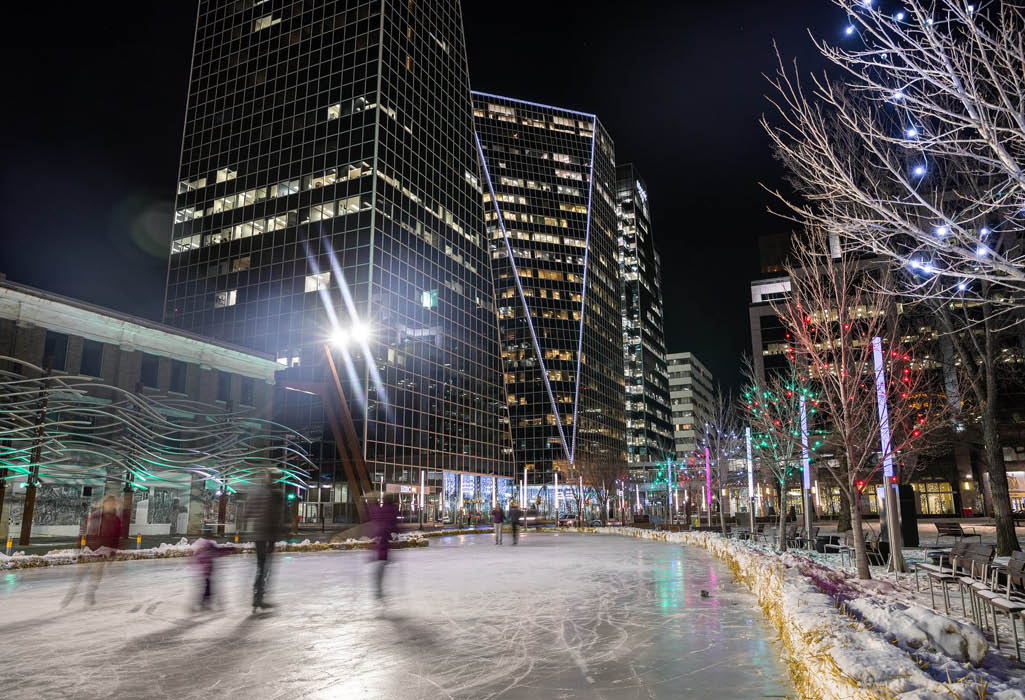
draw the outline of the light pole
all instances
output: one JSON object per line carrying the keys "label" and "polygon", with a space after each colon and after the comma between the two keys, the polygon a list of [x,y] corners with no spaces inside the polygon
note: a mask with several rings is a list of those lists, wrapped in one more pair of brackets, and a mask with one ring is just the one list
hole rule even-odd
{"label": "light pole", "polygon": [[753,469],[751,434],[751,427],[745,427],[746,447],[746,453],[748,476],[749,500],[750,524],[750,534],[752,539],[754,538],[755,528],[755,499]]}
{"label": "light pole", "polygon": [[810,538],[812,526],[810,491],[811,486],[810,463],[806,402],[806,398],[803,394],[800,398],[800,418],[803,472],[802,483],[802,502],[804,514],[805,534],[809,549],[812,545]]}
{"label": "light pole", "polygon": [[897,501],[894,495],[894,471],[892,455],[892,445],[888,415],[885,373],[881,344],[881,337],[872,337],[873,355],[878,414],[880,429],[881,451],[883,455],[883,464],[885,511],[887,518],[890,549],[890,569],[894,571],[905,572],[906,568],[902,552],[902,544],[898,522]]}
{"label": "light pole", "polygon": [[335,408],[326,391],[321,394],[322,401],[333,437],[336,443],[350,487],[360,523],[368,520],[364,499],[371,489],[369,478],[362,452],[361,444],[358,439],[334,359],[332,347],[345,351],[352,344],[360,344],[365,346],[370,337],[370,328],[356,319],[348,328],[337,327],[322,346],[333,382],[341,416],[341,431],[339,427],[339,417],[335,413]]}

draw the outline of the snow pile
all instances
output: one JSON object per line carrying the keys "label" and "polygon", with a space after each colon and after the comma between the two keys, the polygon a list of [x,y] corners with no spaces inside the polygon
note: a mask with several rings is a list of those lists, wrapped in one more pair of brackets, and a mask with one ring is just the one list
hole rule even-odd
{"label": "snow pile", "polygon": [[[22,551],[9,556],[0,552],[0,570],[31,568],[87,563],[98,560],[101,556],[112,556],[112,560],[123,561],[186,557],[192,555],[196,542],[191,543],[183,536],[177,543],[163,543],[156,547],[140,549],[114,550],[105,547],[94,551],[87,548],[52,550],[43,555],[27,555]],[[299,543],[279,542],[275,544],[275,551],[296,552],[347,551],[373,548],[375,540],[364,537],[357,539],[349,539],[342,542],[313,542],[307,539]],[[418,533],[393,535],[391,547],[396,548],[427,547],[429,542]],[[228,543],[220,545],[228,549],[230,554],[253,553],[256,545],[249,543]]]}
{"label": "snow pile", "polygon": [[[802,697],[860,699],[887,697],[914,700],[936,697],[968,699],[1025,700],[1020,683],[1008,677],[1006,661],[987,652],[986,640],[971,627],[916,606],[890,605],[877,596],[888,584],[854,582],[839,572],[792,555],[780,556],[756,546],[724,538],[716,533],[669,532],[614,527],[610,528],[582,528],[577,531],[621,535],[703,547],[730,566],[736,578],[748,585],[782,638],[793,680]],[[837,606],[842,605],[854,615],[845,614]]]}
{"label": "snow pile", "polygon": [[938,651],[959,662],[969,662],[974,666],[980,666],[989,646],[980,631],[973,626],[938,614],[919,605],[907,606],[899,602],[876,601],[870,598],[857,598],[846,603],[846,608],[856,614],[875,629],[883,632],[902,646],[917,650],[925,649]]}

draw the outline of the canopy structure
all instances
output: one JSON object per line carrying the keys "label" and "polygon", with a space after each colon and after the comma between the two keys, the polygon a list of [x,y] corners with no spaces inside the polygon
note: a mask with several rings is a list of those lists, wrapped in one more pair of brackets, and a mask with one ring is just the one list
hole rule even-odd
{"label": "canopy structure", "polygon": [[85,481],[98,479],[122,481],[127,488],[141,490],[189,475],[216,482],[229,494],[240,485],[263,481],[267,473],[275,473],[278,481],[303,488],[312,463],[308,455],[309,439],[296,431],[258,416],[256,409],[206,404],[175,396],[157,396],[125,390],[90,376],[56,375],[12,357],[0,356],[0,367],[17,367],[20,371],[0,370],[0,483],[18,479],[29,484]]}

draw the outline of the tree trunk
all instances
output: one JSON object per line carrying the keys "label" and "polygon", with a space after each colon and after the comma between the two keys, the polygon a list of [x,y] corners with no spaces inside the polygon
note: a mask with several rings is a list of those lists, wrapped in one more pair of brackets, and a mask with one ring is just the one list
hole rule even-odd
{"label": "tree trunk", "polygon": [[841,494],[840,503],[840,511],[838,515],[837,532],[841,533],[849,531],[851,528],[851,507],[846,495]]}
{"label": "tree trunk", "polygon": [[996,528],[997,556],[1007,556],[1020,548],[1015,533],[1005,464],[997,427],[996,410],[998,398],[998,387],[996,373],[997,356],[989,306],[985,303],[985,380],[986,400],[982,410],[983,436],[987,463],[989,467],[989,481],[992,494],[992,505]]}
{"label": "tree trunk", "polygon": [[852,534],[854,541],[856,569],[858,578],[864,580],[871,579],[868,562],[860,509],[858,505],[858,495],[853,485],[847,485],[843,490],[849,502],[851,513]]}
{"label": "tree trunk", "polygon": [[787,551],[786,538],[786,518],[785,501],[786,491],[785,486],[781,485],[778,491],[779,495],[779,517],[778,540],[778,547],[781,552]]}
{"label": "tree trunk", "polygon": [[720,504],[719,510],[721,531],[722,531],[723,537],[727,535],[724,509],[721,499]]}
{"label": "tree trunk", "polygon": [[1021,549],[1015,533],[1010,500],[1006,469],[995,422],[991,409],[987,406],[982,415],[984,447],[989,474],[990,487],[993,495],[992,507],[996,526],[997,548],[997,556],[1009,556],[1012,552]]}

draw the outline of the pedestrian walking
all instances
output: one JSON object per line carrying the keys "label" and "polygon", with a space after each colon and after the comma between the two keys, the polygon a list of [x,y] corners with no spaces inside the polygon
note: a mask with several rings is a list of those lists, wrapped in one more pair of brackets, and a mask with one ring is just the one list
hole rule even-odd
{"label": "pedestrian walking", "polygon": [[86,594],[86,603],[94,606],[96,592],[103,575],[106,564],[115,554],[120,542],[122,531],[122,520],[118,513],[118,500],[112,493],[103,497],[100,507],[92,511],[87,517],[83,534],[88,552],[83,550],[82,555],[87,557],[86,563],[79,563],[72,585],[62,602],[62,607],[67,606],[74,598],[83,579],[89,577]]}
{"label": "pedestrian walking", "polygon": [[496,504],[492,512],[492,521],[494,525],[494,536],[496,545],[502,545],[503,533],[503,526],[504,514],[500,505]]}
{"label": "pedestrian walking", "polygon": [[512,545],[518,545],[520,518],[521,520],[521,512],[516,502],[513,502],[509,509],[509,518],[512,530]]}
{"label": "pedestrian walking", "polygon": [[383,590],[384,572],[387,565],[392,535],[397,531],[398,522],[397,517],[397,508],[390,494],[372,511],[372,530],[375,538],[374,557],[377,568],[375,573],[376,581],[376,594],[378,599],[382,599],[384,594]]}
{"label": "pedestrian walking", "polygon": [[249,526],[253,534],[257,560],[257,569],[253,592],[253,611],[266,610],[275,607],[264,599],[270,574],[275,544],[280,533],[284,512],[284,501],[280,486],[274,483],[273,476],[269,475],[265,482],[247,505],[246,513]]}
{"label": "pedestrian walking", "polygon": [[204,611],[209,609],[213,598],[213,581],[214,561],[220,556],[227,553],[229,548],[220,546],[212,539],[201,537],[192,544],[192,556],[202,582],[202,590],[198,609]]}

